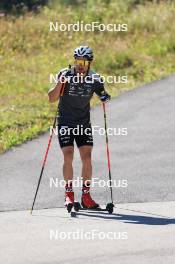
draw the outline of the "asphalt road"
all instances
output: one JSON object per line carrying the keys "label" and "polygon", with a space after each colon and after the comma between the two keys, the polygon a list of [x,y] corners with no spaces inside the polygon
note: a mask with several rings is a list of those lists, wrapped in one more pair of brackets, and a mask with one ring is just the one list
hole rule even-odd
{"label": "asphalt road", "polygon": [[86,263],[92,264],[99,264],[103,263],[112,264],[147,264],[151,263],[156,264],[174,264],[175,254],[174,242],[175,222],[175,202],[157,202],[153,203],[144,203],[144,211],[142,203],[126,204],[118,205],[113,215],[102,213],[79,213],[76,218],[70,218],[64,208],[34,211],[32,217],[28,211],[8,212],[0,213],[0,259],[1,263],[12,264],[78,264]]}
{"label": "asphalt road", "polygon": [[[175,156],[175,124],[174,120],[175,106],[174,102],[175,94],[175,75],[162,80],[154,82],[126,93],[111,101],[107,106],[107,116],[108,126],[114,128],[127,128],[127,135],[109,136],[109,144],[111,155],[111,165],[112,177],[116,185],[114,189],[114,203],[142,202],[167,201],[175,200],[175,180],[174,182],[175,168],[174,164]],[[43,157],[45,152],[48,140],[48,134],[46,133],[38,138],[21,146],[15,148],[0,156],[0,211],[27,209],[31,207],[32,202],[39,176]],[[41,208],[62,207],[64,190],[59,185],[50,187],[50,179],[58,180],[62,180],[62,154],[60,150],[56,136],[54,136],[36,203],[36,208]],[[105,145],[105,137],[95,133],[94,137],[93,164],[93,177],[107,181],[108,177],[107,163]],[[109,189],[106,185],[103,189],[96,184],[92,191],[93,196],[99,203],[104,204],[110,200]],[[102,107],[101,105],[91,110],[92,125],[104,127]],[[77,148],[75,152],[74,169],[75,178],[81,176],[81,165]],[[80,198],[81,188],[75,188],[76,196],[78,200]],[[124,181],[127,182],[127,187],[121,187]]]}

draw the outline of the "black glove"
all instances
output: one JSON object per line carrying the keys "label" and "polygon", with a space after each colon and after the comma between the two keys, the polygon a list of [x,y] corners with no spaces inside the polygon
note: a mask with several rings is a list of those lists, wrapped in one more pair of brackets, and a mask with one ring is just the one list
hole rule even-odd
{"label": "black glove", "polygon": [[100,97],[100,100],[105,103],[109,101],[111,98],[111,97],[108,93],[104,92]]}

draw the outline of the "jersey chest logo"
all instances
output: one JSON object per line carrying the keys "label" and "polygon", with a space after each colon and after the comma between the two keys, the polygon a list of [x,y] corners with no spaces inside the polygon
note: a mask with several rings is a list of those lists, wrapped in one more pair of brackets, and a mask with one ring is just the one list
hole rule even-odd
{"label": "jersey chest logo", "polygon": [[69,90],[68,94],[71,96],[87,97],[91,96],[92,90],[91,92],[91,87],[90,85],[85,83],[81,84],[70,83]]}

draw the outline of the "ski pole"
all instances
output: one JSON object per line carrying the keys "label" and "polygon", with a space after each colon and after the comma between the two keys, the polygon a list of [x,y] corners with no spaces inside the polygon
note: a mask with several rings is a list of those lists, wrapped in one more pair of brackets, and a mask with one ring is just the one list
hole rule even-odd
{"label": "ski pole", "polygon": [[110,187],[111,201],[113,205],[113,194],[111,182],[112,182],[111,171],[110,156],[108,141],[107,126],[107,122],[106,111],[105,104],[104,102],[102,103],[103,107],[104,117],[105,130],[106,146],[106,150],[108,163],[109,179],[110,183]]}
{"label": "ski pole", "polygon": [[[30,211],[31,215],[32,214],[36,199],[39,188],[41,181],[45,166],[47,158],[51,143],[53,135],[53,131],[55,127],[57,118],[58,107],[57,109],[56,116],[55,116],[52,130],[51,135],[49,137],[48,143],[46,151],[43,162],[42,167],[39,178],[35,194],[31,210]],[[64,92],[65,83],[63,83],[60,91],[60,96],[62,96]]]}

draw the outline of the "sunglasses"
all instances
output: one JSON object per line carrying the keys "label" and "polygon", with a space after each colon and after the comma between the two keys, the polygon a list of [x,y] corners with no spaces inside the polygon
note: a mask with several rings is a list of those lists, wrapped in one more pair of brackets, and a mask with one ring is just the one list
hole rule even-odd
{"label": "sunglasses", "polygon": [[77,65],[87,67],[90,65],[90,61],[84,60],[75,60],[75,65]]}

